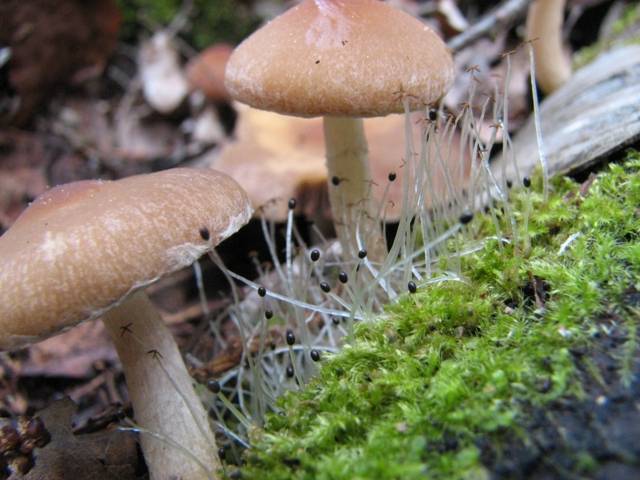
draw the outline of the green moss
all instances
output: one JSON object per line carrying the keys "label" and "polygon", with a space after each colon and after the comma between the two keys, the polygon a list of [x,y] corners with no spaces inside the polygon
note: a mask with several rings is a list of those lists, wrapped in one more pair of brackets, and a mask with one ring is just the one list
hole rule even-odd
{"label": "green moss", "polygon": [[[234,44],[239,42],[256,29],[261,20],[245,5],[233,0],[193,0],[194,8],[193,13],[190,17],[190,27],[180,34],[199,51],[216,42],[229,42]],[[124,19],[121,36],[126,40],[135,41],[140,34],[140,23],[141,19],[148,26],[167,26],[178,13],[183,2],[179,0],[119,0]]]}
{"label": "green moss", "polygon": [[[552,198],[545,204],[535,184],[531,191],[512,192],[513,209],[519,218],[532,211],[528,231],[519,231],[520,244],[499,246],[497,241],[487,241],[483,249],[462,260],[463,282],[448,282],[422,288],[388,307],[378,322],[358,324],[352,342],[334,357],[325,357],[318,377],[302,391],[285,395],[280,402],[283,414],[269,416],[265,429],[256,431],[242,471],[243,478],[298,479],[410,479],[417,478],[454,479],[489,478],[487,451],[495,458],[507,458],[514,442],[531,447],[529,417],[560,401],[588,398],[585,378],[591,378],[595,386],[606,382],[597,360],[575,361],[581,349],[589,350],[604,331],[596,319],[614,314],[626,324],[626,340],[616,362],[627,385],[631,383],[637,358],[637,310],[627,307],[628,290],[640,287],[640,214],[640,156],[632,153],[624,165],[613,165],[596,179],[584,195],[579,186],[564,178],[554,180]],[[570,467],[575,472],[589,472],[598,464],[586,447],[575,447]],[[473,225],[484,238],[497,233],[489,218],[477,218]],[[568,466],[559,463],[555,468],[560,471]]]}

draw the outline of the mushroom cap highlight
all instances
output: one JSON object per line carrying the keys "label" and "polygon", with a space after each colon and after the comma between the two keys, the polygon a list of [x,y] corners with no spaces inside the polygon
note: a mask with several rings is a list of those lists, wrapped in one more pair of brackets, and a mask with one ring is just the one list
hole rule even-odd
{"label": "mushroom cap highlight", "polygon": [[107,310],[123,301],[131,293],[152,283],[161,277],[191,264],[209,249],[235,232],[251,218],[252,210],[246,194],[236,182],[226,175],[212,170],[173,169],[156,173],[134,176],[115,181],[87,180],[55,187],[38,197],[22,214],[0,240],[0,349],[12,349],[44,338],[84,320],[98,317]]}
{"label": "mushroom cap highlight", "polygon": [[454,74],[452,57],[446,46],[435,32],[418,20],[377,0],[304,0],[254,33],[238,46],[229,60],[226,70],[226,86],[233,98],[257,108],[297,116],[337,116],[360,117],[381,116],[404,111],[403,99],[408,99],[410,108],[417,109],[435,102],[446,92],[452,82]]}

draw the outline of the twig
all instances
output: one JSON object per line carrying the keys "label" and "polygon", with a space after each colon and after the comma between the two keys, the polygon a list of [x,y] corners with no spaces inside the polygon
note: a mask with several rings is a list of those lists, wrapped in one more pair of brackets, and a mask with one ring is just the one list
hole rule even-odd
{"label": "twig", "polygon": [[[187,307],[186,307],[175,313],[163,311],[161,313],[166,323],[170,325],[183,323],[205,315],[202,302],[197,302]],[[207,302],[207,307],[211,310],[215,311],[223,308],[230,303],[227,299],[220,299],[218,300],[212,300]]]}
{"label": "twig", "polygon": [[463,48],[483,36],[499,28],[505,28],[511,25],[516,21],[524,17],[528,6],[531,0],[506,0],[506,1],[481,18],[469,28],[460,34],[452,38],[447,44],[450,49],[455,52]]}

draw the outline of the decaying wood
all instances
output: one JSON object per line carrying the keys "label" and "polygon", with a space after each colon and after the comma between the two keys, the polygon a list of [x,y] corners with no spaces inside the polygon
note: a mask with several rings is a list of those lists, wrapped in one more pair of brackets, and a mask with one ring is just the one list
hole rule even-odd
{"label": "decaying wood", "polygon": [[[543,151],[546,157],[550,174],[573,172],[588,169],[601,159],[637,142],[640,137],[640,46],[634,45],[616,49],[603,55],[595,61],[575,73],[564,86],[543,101],[540,107],[540,118],[542,127]],[[539,151],[536,139],[534,120],[530,118],[525,126],[514,139],[513,149],[520,174],[528,176],[539,164]],[[505,161],[507,178],[515,180],[515,169],[510,158],[498,158],[494,163],[494,171],[501,172]]]}

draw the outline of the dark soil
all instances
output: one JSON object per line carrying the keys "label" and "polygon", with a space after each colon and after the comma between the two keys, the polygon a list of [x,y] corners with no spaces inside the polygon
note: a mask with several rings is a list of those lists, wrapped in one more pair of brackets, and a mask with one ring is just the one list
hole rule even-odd
{"label": "dark soil", "polygon": [[[637,400],[640,396],[640,352],[636,349],[631,361],[630,384],[626,386],[621,377],[621,360],[628,334],[619,315],[613,311],[596,321],[609,329],[609,335],[595,334],[589,347],[572,349],[571,353],[577,369],[582,389],[581,394],[561,399],[542,408],[529,404],[522,407],[526,414],[522,419],[522,429],[516,435],[513,431],[479,439],[477,443],[481,451],[481,460],[491,473],[491,479],[574,479],[578,478],[630,480],[640,478],[640,417]],[[630,289],[625,299],[627,308],[636,307],[640,302],[640,296],[635,289]],[[540,384],[541,391],[551,388],[550,379]],[[549,364],[550,374],[553,367]]]}

